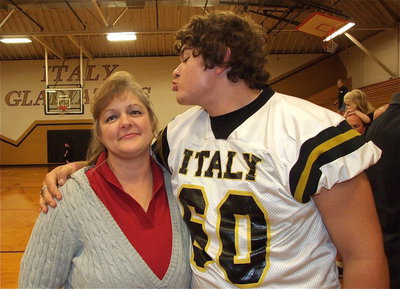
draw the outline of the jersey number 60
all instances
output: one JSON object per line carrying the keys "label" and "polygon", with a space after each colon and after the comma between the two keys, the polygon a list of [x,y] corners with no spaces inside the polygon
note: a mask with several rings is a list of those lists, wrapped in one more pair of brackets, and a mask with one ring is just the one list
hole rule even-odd
{"label": "jersey number 60", "polygon": [[184,185],[180,188],[179,199],[184,209],[183,217],[191,233],[193,244],[193,249],[192,264],[199,270],[205,272],[208,264],[216,261],[223,270],[226,280],[240,287],[244,287],[255,286],[262,283],[269,268],[269,241],[270,233],[268,221],[268,214],[259,204],[256,197],[252,192],[234,191],[228,191],[217,207],[217,219],[216,224],[211,224],[212,220],[208,220],[208,226],[215,228],[217,237],[219,244],[218,253],[213,260],[207,252],[210,245],[210,239],[206,229],[205,221],[209,203],[204,188],[200,186]]}

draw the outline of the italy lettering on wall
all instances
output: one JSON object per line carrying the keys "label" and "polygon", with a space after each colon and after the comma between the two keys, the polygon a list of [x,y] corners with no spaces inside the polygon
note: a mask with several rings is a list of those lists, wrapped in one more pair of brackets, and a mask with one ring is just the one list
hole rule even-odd
{"label": "italy lettering on wall", "polygon": [[[85,84],[91,82],[100,83],[109,77],[114,72],[118,70],[119,64],[104,64],[102,65],[88,65],[85,67],[85,71],[83,79],[84,86],[83,87],[83,104],[85,105],[90,103],[90,96],[94,94],[98,88],[98,84],[94,89],[85,88]],[[4,104],[10,107],[21,106],[40,106],[45,104],[45,89],[38,91],[31,89],[20,90],[18,88],[6,92],[2,99],[4,99]],[[63,86],[69,86],[67,85],[75,86],[80,84],[80,69],[79,65],[54,65],[52,66],[48,66],[48,82],[52,87]],[[43,68],[43,76],[41,80],[41,87],[45,87],[46,77],[44,65]],[[151,92],[151,86],[146,86],[142,88],[149,96]],[[71,99],[72,103],[74,101],[78,102],[79,100]]]}
{"label": "italy lettering on wall", "polygon": [[[104,80],[116,71],[127,71],[131,73],[149,97],[158,116],[160,127],[164,126],[175,116],[188,108],[177,104],[174,93],[171,88],[172,72],[179,63],[178,57],[131,57],[129,58],[113,58],[83,59],[82,82],[82,100],[80,93],[76,94],[76,90],[67,88],[77,88],[81,83],[80,79],[81,75],[79,59],[49,59],[48,66],[47,82],[46,82],[45,65],[44,60],[36,60],[0,61],[0,124],[0,142],[3,138],[8,141],[15,142],[23,138],[38,123],[54,124],[72,122],[92,120],[90,104],[96,91],[101,85]],[[77,107],[82,104],[82,113],[69,113],[63,114],[53,113],[58,107],[60,98],[57,93],[49,93],[49,89],[54,89],[61,91],[68,92],[68,103],[73,107]],[[49,85],[46,90],[46,83]],[[62,94],[63,98],[67,94]]]}

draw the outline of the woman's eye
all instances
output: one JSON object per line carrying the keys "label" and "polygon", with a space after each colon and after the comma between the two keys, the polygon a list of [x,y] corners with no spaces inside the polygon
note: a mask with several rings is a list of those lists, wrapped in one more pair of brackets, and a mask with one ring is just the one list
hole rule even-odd
{"label": "woman's eye", "polygon": [[107,123],[116,119],[118,117],[115,115],[111,115],[107,117],[105,122]]}
{"label": "woman's eye", "polygon": [[183,59],[182,62],[185,63],[187,62],[190,57],[191,56],[188,57]]}
{"label": "woman's eye", "polygon": [[140,115],[143,113],[141,111],[137,110],[132,110],[131,112],[130,110],[130,115]]}

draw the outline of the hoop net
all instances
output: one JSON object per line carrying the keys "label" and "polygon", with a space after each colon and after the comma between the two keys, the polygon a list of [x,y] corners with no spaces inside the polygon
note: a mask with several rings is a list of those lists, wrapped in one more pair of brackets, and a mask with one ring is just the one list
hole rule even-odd
{"label": "hoop net", "polygon": [[332,40],[328,40],[330,41],[324,41],[323,43],[323,47],[324,51],[328,52],[329,53],[334,54],[336,51],[338,47],[338,44]]}
{"label": "hoop net", "polygon": [[57,107],[60,111],[60,115],[64,115],[66,113],[67,107],[68,106],[59,106]]}
{"label": "hoop net", "polygon": [[[338,47],[338,44],[331,39],[332,40],[327,41],[323,41],[323,50],[326,52],[333,54],[335,53]],[[326,35],[326,36],[330,35],[335,32],[335,29],[333,28],[331,29],[330,29]]]}

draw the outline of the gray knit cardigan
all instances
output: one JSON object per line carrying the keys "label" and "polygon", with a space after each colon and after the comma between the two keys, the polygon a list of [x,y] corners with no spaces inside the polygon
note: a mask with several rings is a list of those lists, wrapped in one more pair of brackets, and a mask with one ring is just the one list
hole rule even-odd
{"label": "gray knit cardigan", "polygon": [[47,214],[41,213],[36,222],[20,266],[19,283],[19,288],[156,288],[190,288],[191,272],[189,261],[189,236],[186,226],[181,218],[177,204],[173,197],[170,182],[170,176],[164,171],[164,177],[171,214],[171,220],[173,232],[172,253],[170,264],[163,280],[159,280],[127,239],[109,212],[91,188],[85,173],[85,169],[81,169],[72,176],[61,189],[63,200],[58,203],[55,209],[50,208]]}

